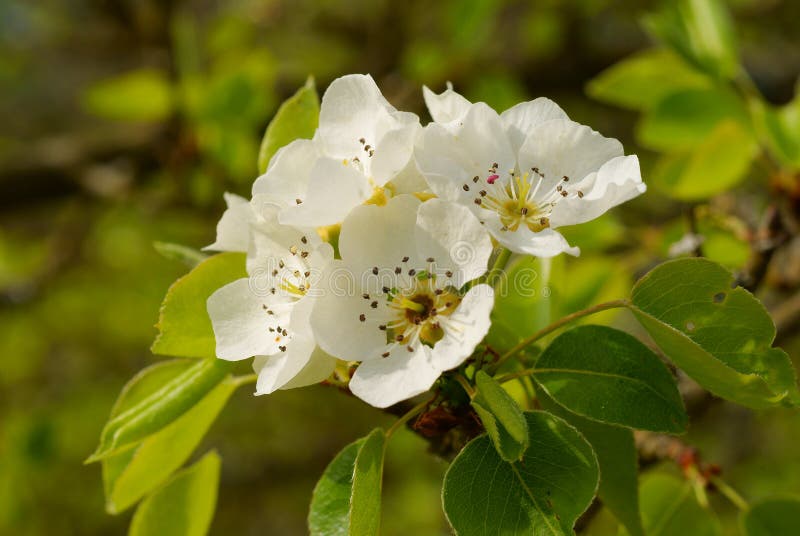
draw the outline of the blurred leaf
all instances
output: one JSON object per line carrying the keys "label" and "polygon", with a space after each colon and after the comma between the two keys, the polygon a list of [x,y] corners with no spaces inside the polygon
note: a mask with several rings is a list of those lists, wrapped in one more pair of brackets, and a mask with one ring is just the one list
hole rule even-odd
{"label": "blurred leaf", "polygon": [[665,3],[662,11],[647,16],[644,21],[645,27],[657,38],[682,56],[690,63],[711,75],[723,78],[733,78],[739,71],[738,53],[732,21],[723,0],[678,0]]}
{"label": "blurred leaf", "polygon": [[158,253],[168,259],[180,261],[189,267],[193,268],[209,257],[200,251],[190,247],[180,244],[157,241],[152,244]]}
{"label": "blurred leaf", "polygon": [[723,532],[713,512],[702,508],[698,502],[690,484],[671,475],[655,473],[645,476],[640,486],[640,501],[645,532],[649,536],[673,536],[677,535],[706,536],[720,536]]}
{"label": "blurred leaf", "polygon": [[282,104],[267,128],[261,143],[258,159],[258,168],[260,175],[265,172],[271,159],[278,150],[296,139],[303,138],[309,139],[313,137],[319,121],[319,100],[313,78],[309,77],[304,86]]}
{"label": "blurred leaf", "polygon": [[727,120],[736,122],[749,130],[749,120],[745,106],[739,97],[728,90],[716,89],[690,89],[668,95],[662,100],[648,113],[644,115],[637,128],[637,139],[646,147],[661,151],[684,150],[692,149],[710,135],[720,123]]}
{"label": "blurred leaf", "polygon": [[600,471],[599,497],[604,504],[625,527],[631,536],[644,536],[639,508],[638,493],[638,475],[637,454],[632,431],[625,428],[604,424],[581,417],[558,404],[539,388],[536,396],[543,409],[563,419],[576,428],[590,443],[597,457]]}
{"label": "blurred leaf", "polygon": [[705,199],[725,191],[739,183],[747,174],[753,161],[758,154],[759,148],[753,137],[734,121],[725,120],[719,124],[706,139],[699,143],[691,153],[681,153],[669,155],[661,158],[653,171],[651,182],[663,193],[672,198],[689,201]]}
{"label": "blurred leaf", "polygon": [[162,355],[216,358],[214,333],[206,307],[206,301],[213,292],[230,282],[247,276],[245,269],[245,253],[222,253],[211,257],[201,263],[189,273],[176,281],[169,289],[162,305],[157,326],[159,332],[151,348],[153,353]]}
{"label": "blurred leaf", "polygon": [[687,65],[676,55],[665,49],[650,49],[635,54],[619,62],[607,69],[591,80],[587,86],[587,92],[591,97],[601,101],[636,110],[646,110],[652,108],[667,96],[680,91],[692,89],[708,89],[711,85],[710,80]]}
{"label": "blurred leaf", "polygon": [[[236,387],[234,381],[226,380],[220,383],[189,410],[166,426],[140,443],[103,460],[103,476],[106,499],[106,510],[114,515],[125,510],[162,483],[187,460],[214,421]],[[166,384],[196,365],[196,360],[174,360],[157,364],[143,370],[126,386],[112,411],[111,419],[126,412],[149,398]]]}
{"label": "blurred leaf", "polygon": [[740,287],[734,287],[733,274],[717,264],[703,258],[685,258],[666,262],[653,269],[635,284],[632,294],[633,312],[665,354],[679,367],[702,386],[718,396],[755,409],[784,404],[796,404],[800,399],[793,366],[784,350],[770,347],[776,335],[774,323],[764,307],[752,294]]}
{"label": "blurred leaf", "polygon": [[785,497],[764,500],[752,505],[749,509],[741,514],[741,526],[745,536],[782,536],[800,534],[800,499],[795,497]]}
{"label": "blurred leaf", "polygon": [[[214,359],[196,360],[182,372],[165,383],[151,394],[109,420],[103,429],[97,450],[90,457],[86,463],[95,462],[108,457],[162,429],[188,411],[226,378],[228,369],[227,363]],[[134,384],[140,380],[138,375],[130,382]],[[121,397],[126,397],[127,386],[123,390]]]}
{"label": "blurred leaf", "polygon": [[760,100],[751,100],[751,107],[756,125],[760,132],[766,140],[771,153],[784,165],[796,170],[800,168],[800,85],[798,85],[794,100],[782,108],[776,108]]}
{"label": "blurred leaf", "polygon": [[83,103],[85,108],[91,113],[109,119],[128,121],[158,121],[166,119],[171,113],[173,109],[173,96],[171,84],[166,75],[160,71],[149,69],[143,69],[129,72],[120,76],[102,81],[89,88],[84,96]]}
{"label": "blurred leaf", "polygon": [[369,536],[378,534],[380,527],[381,494],[384,453],[385,433],[380,429],[375,429],[367,436],[345,447],[328,466],[314,489],[308,519],[309,530],[312,536]]}
{"label": "blurred leaf", "polygon": [[210,527],[216,504],[220,470],[220,458],[213,450],[192,466],[175,474],[171,479],[141,502],[132,519],[128,536],[150,536],[159,534],[173,536],[205,536]]}
{"label": "blurred leaf", "polygon": [[515,534],[572,535],[574,523],[590,504],[597,488],[598,480],[598,468],[596,458],[589,443],[570,425],[549,413],[537,411],[525,413],[531,446],[519,462],[508,463],[498,455],[490,439],[484,434],[469,443],[452,462],[445,476],[442,498],[445,513],[457,536]]}
{"label": "blurred leaf", "polygon": [[685,431],[688,420],[675,380],[661,360],[637,339],[626,333],[604,326],[586,325],[566,331],[551,343],[537,361],[534,379],[550,397],[570,411],[595,421],[657,432],[680,433]]}
{"label": "blurred leaf", "polygon": [[476,394],[471,403],[478,415],[494,445],[503,460],[511,462],[520,460],[529,444],[527,422],[520,407],[501,385],[480,369],[476,374]]}

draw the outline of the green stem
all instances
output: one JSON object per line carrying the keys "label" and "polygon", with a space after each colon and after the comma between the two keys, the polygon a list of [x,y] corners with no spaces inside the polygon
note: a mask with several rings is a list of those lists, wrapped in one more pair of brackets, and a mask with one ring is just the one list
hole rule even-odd
{"label": "green stem", "polygon": [[454,378],[455,378],[465,391],[471,399],[475,397],[475,389],[471,386],[469,382],[463,375],[459,374],[455,374]]}
{"label": "green stem", "polygon": [[434,396],[418,404],[412,408],[405,414],[398,418],[386,432],[386,437],[387,439],[398,429],[412,418],[420,413],[432,403],[436,399],[436,394]]}
{"label": "green stem", "polygon": [[247,374],[249,375],[237,376],[232,377],[230,381],[234,384],[236,388],[247,384],[256,383],[258,378],[257,374]]}
{"label": "green stem", "polygon": [[491,368],[492,372],[498,370],[503,363],[516,354],[524,349],[531,344],[543,337],[580,318],[594,314],[609,309],[625,307],[629,306],[629,301],[626,299],[620,299],[599,304],[566,316],[534,333],[534,334],[523,340],[499,358]]}
{"label": "green stem", "polygon": [[742,496],[722,479],[716,476],[711,476],[710,479],[711,483],[719,490],[721,494],[725,497],[740,510],[745,511],[749,509],[749,504]]}
{"label": "green stem", "polygon": [[502,248],[492,267],[486,277],[486,283],[493,287],[497,284],[504,273],[504,270],[512,254],[510,250],[506,248]]}

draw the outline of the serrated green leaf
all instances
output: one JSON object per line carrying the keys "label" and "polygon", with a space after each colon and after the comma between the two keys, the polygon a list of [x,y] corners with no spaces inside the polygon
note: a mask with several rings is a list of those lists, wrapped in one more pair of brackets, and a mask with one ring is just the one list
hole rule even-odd
{"label": "serrated green leaf", "polygon": [[534,378],[544,391],[558,403],[574,413],[596,421],[638,429],[674,433],[684,432],[688,421],[674,378],[659,358],[634,337],[618,330],[604,326],[586,325],[564,332],[549,345],[537,361]]}
{"label": "serrated green leaf", "polygon": [[650,49],[635,54],[624,59],[602,72],[587,84],[587,92],[591,97],[601,101],[636,110],[649,110],[670,94],[689,89],[705,89],[711,86],[711,80],[690,67],[676,55],[665,49]]}
{"label": "serrated green leaf", "polygon": [[142,69],[129,72],[119,76],[101,81],[92,86],[83,97],[83,106],[92,114],[109,119],[127,121],[157,121],[166,119],[173,110],[174,102],[173,89],[166,74],[155,69]]}
{"label": "serrated green leaf", "polygon": [[245,253],[222,253],[213,256],[202,262],[188,274],[179,279],[170,287],[162,304],[157,325],[159,332],[151,348],[152,353],[171,356],[216,358],[214,330],[206,309],[206,301],[213,292],[230,282],[247,276],[245,268]]}
{"label": "serrated green leaf", "polygon": [[318,125],[319,115],[319,100],[313,78],[309,77],[305,85],[282,104],[267,128],[260,147],[258,161],[259,174],[265,172],[271,159],[279,149],[297,139],[304,138],[308,139],[312,138]]}
{"label": "serrated green leaf", "polygon": [[478,414],[488,434],[501,457],[506,461],[516,461],[521,458],[529,444],[527,422],[519,406],[503,387],[483,371],[478,371],[475,378],[476,386],[476,394],[471,402],[472,406]]}
{"label": "serrated green leaf", "polygon": [[764,500],[752,505],[749,510],[741,513],[740,523],[745,536],[784,536],[800,534],[800,498],[794,497],[782,497]]}
{"label": "serrated green leaf", "polygon": [[[124,511],[162,483],[187,460],[212,424],[236,387],[235,382],[225,379],[218,384],[187,411],[157,432],[117,453],[102,460],[103,477],[107,512],[114,514]],[[186,359],[160,363],[143,370],[126,386],[112,411],[111,420],[144,402],[164,386],[196,365],[198,361]]]}
{"label": "serrated green leaf", "polygon": [[645,532],[649,536],[673,536],[677,535],[706,536],[720,536],[722,531],[718,521],[712,512],[701,507],[690,484],[670,475],[657,473],[648,475],[644,478],[640,486],[640,501]]}
{"label": "serrated green leaf", "polygon": [[734,276],[723,267],[706,259],[689,258],[674,260],[661,264],[638,281],[633,290],[631,308],[636,316],[665,354],[689,376],[716,395],[752,408],[766,408],[781,404],[796,404],[800,399],[793,365],[784,351],[771,346],[776,334],[775,326],[765,308],[752,294],[740,287],[732,288]]}
{"label": "serrated green leaf", "polygon": [[215,509],[220,470],[220,457],[213,451],[207,454],[199,461],[190,467],[177,473],[167,482],[142,501],[132,519],[128,536],[148,536],[157,535],[182,536],[203,536],[208,533]]}
{"label": "serrated green leaf", "polygon": [[341,451],[328,466],[314,489],[308,519],[310,533],[314,536],[370,536],[378,534],[380,527],[380,514],[385,435],[382,429],[375,429],[368,436],[350,444]]}
{"label": "serrated green leaf", "polygon": [[207,255],[196,249],[180,244],[166,242],[154,241],[153,245],[157,252],[167,259],[180,261],[189,267],[193,268],[208,258]]}
{"label": "serrated green leaf", "polygon": [[228,376],[228,364],[215,359],[204,359],[193,362],[179,374],[167,381],[147,397],[128,409],[109,419],[102,432],[99,446],[86,462],[95,462],[121,451],[162,429],[188,411]]}
{"label": "serrated green leaf", "polygon": [[644,536],[638,501],[638,475],[637,454],[633,434],[630,429],[600,423],[586,419],[568,411],[550,398],[540,388],[537,392],[537,398],[543,409],[563,419],[577,429],[590,443],[597,457],[600,474],[600,481],[598,495],[602,502],[625,527],[631,536]]}
{"label": "serrated green leaf", "polygon": [[703,142],[722,121],[733,121],[745,130],[745,134],[749,134],[750,125],[747,110],[743,101],[730,90],[718,88],[684,90],[669,95],[657,103],[655,107],[643,116],[636,129],[637,138],[642,145],[659,151],[693,150],[697,144]]}
{"label": "serrated green leaf", "polygon": [[442,496],[445,514],[458,536],[510,534],[571,535],[574,523],[590,504],[597,488],[598,478],[597,460],[589,444],[572,426],[545,411],[525,412],[529,433],[530,446],[521,461],[510,463],[503,460],[497,453],[490,439],[485,434],[470,442],[453,461],[445,476]]}

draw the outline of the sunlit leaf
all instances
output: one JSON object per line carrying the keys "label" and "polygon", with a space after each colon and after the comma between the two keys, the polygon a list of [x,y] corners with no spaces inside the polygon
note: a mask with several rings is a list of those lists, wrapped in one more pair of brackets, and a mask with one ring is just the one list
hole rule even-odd
{"label": "sunlit leaf", "polygon": [[529,443],[527,423],[522,411],[519,406],[503,387],[483,371],[478,371],[475,378],[476,386],[476,394],[472,401],[472,406],[478,414],[487,432],[501,457],[507,461],[516,461],[520,459]]}
{"label": "sunlit leaf", "polygon": [[126,73],[117,77],[101,81],[90,88],[84,96],[83,102],[86,109],[93,114],[110,119],[132,121],[157,121],[166,119],[171,113],[173,108],[173,95],[172,88],[166,74],[160,71],[151,69],[143,69]]}

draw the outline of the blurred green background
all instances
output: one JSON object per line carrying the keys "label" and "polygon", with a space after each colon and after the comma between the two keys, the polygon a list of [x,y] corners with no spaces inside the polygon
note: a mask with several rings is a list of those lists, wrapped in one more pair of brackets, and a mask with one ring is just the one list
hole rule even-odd
{"label": "blurred green background", "polygon": [[[422,83],[440,92],[447,80],[470,99],[486,101],[498,110],[542,94],[556,100],[572,117],[624,142],[627,151],[640,153],[646,183],[655,155],[636,146],[633,135],[637,114],[592,101],[584,92],[587,82],[620,59],[653,45],[638,21],[656,2],[628,0],[503,0],[390,2],[386,0],[197,0],[1,0],[0,9],[0,289],[0,534],[124,534],[131,513],[111,517],[104,512],[99,466],[84,466],[120,388],[135,372],[159,359],[148,353],[160,302],[170,283],[188,268],[158,255],[153,241],[179,242],[196,248],[212,242],[225,190],[247,195],[254,177],[260,136],[279,104],[313,74],[321,91],[337,76],[353,72],[371,72],[391,103],[427,118],[420,91]],[[303,535],[310,489],[339,448],[390,418],[335,390],[318,387],[255,398],[245,388],[235,395],[197,453],[216,446],[223,458],[223,476],[212,534]],[[685,206],[652,191],[570,237],[586,252],[580,261],[558,261],[551,300],[561,300],[563,311],[626,294],[634,277],[666,257],[670,246],[686,232]],[[706,458],[722,465],[730,482],[751,498],[800,489],[800,416],[779,410],[758,415],[714,400],[696,413],[688,440],[700,446]],[[789,101],[800,69],[800,3],[793,0],[738,0],[731,3],[746,67],[763,93],[775,105]],[[384,534],[448,534],[438,497],[445,464],[426,454],[423,440],[403,432],[391,444],[384,487]],[[736,270],[748,260],[747,242],[724,226],[708,230],[708,254]],[[767,302],[778,307],[799,282],[797,252],[771,271]],[[764,185],[755,178],[711,204],[712,208],[760,197]],[[792,355],[800,345],[791,322],[778,335]],[[720,503],[720,513],[727,528],[735,523],[734,512]],[[594,532],[608,533],[600,516]]]}

